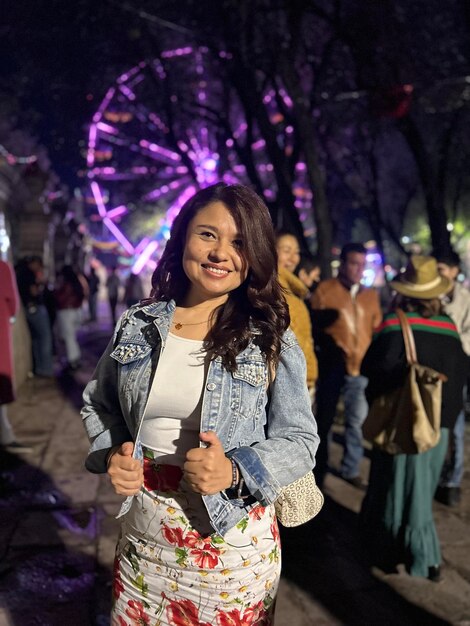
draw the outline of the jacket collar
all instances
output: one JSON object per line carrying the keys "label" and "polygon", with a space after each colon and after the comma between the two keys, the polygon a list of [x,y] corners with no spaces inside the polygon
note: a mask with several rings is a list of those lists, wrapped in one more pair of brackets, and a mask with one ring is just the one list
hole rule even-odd
{"label": "jacket collar", "polygon": [[153,317],[160,317],[161,315],[168,316],[172,316],[176,308],[176,304],[174,300],[168,301],[153,301],[148,303],[150,304],[146,304],[140,309],[145,313]]}
{"label": "jacket collar", "polygon": [[308,292],[308,288],[304,284],[296,275],[281,266],[279,269],[279,277],[281,285],[299,298],[303,299],[307,296]]}

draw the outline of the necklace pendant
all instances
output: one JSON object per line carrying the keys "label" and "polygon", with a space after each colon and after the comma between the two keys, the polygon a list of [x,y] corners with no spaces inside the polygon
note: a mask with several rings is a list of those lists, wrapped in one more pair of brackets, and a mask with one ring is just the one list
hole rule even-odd
{"label": "necklace pendant", "polygon": [[181,329],[183,325],[180,323],[175,323],[175,328],[176,330],[180,330]]}

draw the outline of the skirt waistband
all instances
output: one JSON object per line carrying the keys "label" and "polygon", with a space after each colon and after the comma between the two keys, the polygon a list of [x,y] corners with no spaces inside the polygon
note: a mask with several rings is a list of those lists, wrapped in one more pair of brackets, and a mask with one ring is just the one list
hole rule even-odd
{"label": "skirt waistband", "polygon": [[143,447],[143,462],[144,484],[145,489],[149,491],[168,492],[177,491],[181,480],[183,476],[183,470],[179,466],[163,464],[159,464],[153,457],[153,451],[147,448]]}

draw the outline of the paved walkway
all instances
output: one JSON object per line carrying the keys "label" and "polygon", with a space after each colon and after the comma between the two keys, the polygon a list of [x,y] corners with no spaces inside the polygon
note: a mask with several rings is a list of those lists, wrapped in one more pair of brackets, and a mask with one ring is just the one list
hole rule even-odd
{"label": "paved walkway", "polygon": [[[21,389],[16,403],[9,408],[9,415],[19,439],[33,446],[33,453],[20,456],[2,454],[0,465],[0,626],[104,626],[108,624],[111,589],[111,569],[118,526],[115,516],[121,499],[112,492],[107,477],[88,474],[83,467],[87,443],[79,414],[81,391],[110,335],[110,328],[102,322],[84,328],[81,338],[84,354],[84,367],[73,375],[63,374],[53,381],[31,379]],[[276,626],[377,625],[470,625],[470,477],[467,471],[463,488],[463,503],[453,510],[436,503],[435,512],[444,555],[444,580],[438,584],[408,577],[405,573],[387,575],[377,570],[370,570],[365,562],[358,534],[358,514],[362,493],[332,475],[326,478],[326,505],[318,518],[298,529],[283,530],[283,578],[279,595]],[[334,462],[338,461],[341,445],[333,443]],[[368,468],[366,459],[363,468],[365,478]]]}

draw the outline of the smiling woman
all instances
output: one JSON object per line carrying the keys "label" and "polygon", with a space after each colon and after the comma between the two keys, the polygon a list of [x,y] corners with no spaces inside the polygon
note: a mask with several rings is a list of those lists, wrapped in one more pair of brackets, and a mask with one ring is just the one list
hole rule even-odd
{"label": "smiling woman", "polygon": [[279,533],[273,504],[284,487],[311,471],[318,442],[306,381],[305,359],[289,326],[288,308],[278,281],[274,235],[267,207],[253,191],[241,185],[218,184],[198,192],[181,209],[152,280],[152,298],[130,308],[119,321],[116,332],[84,393],[85,406],[82,413],[92,444],[86,465],[93,472],[108,472],[117,493],[128,496],[122,507],[122,530],[117,549],[112,624],[128,624],[128,618],[165,625],[185,623],[271,625],[280,573]]}

